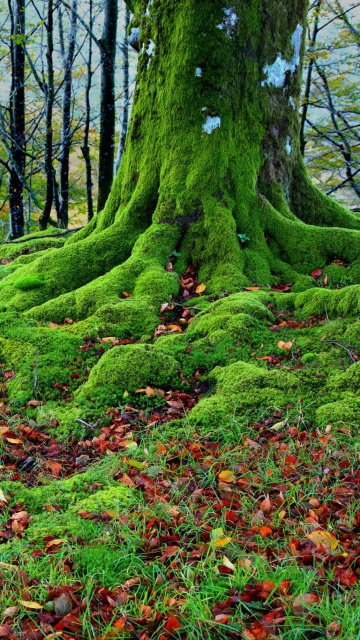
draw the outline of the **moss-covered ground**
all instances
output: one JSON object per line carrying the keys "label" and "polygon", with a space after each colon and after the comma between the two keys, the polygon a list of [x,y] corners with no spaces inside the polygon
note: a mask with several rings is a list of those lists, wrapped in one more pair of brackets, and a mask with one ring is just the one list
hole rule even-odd
{"label": "moss-covered ground", "polygon": [[[190,638],[358,638],[359,524],[360,325],[358,285],[331,287],[331,279],[322,277],[306,292],[293,293],[291,286],[247,290],[213,297],[201,286],[192,267],[182,276],[180,297],[163,301],[161,308],[124,292],[120,299],[104,304],[88,318],[77,321],[68,316],[61,324],[37,319],[12,308],[1,313],[0,498],[1,638]],[[5,259],[3,278],[24,258],[13,256]],[[34,291],[38,285],[23,278],[22,291]],[[337,265],[343,271],[346,285],[347,266]]]}

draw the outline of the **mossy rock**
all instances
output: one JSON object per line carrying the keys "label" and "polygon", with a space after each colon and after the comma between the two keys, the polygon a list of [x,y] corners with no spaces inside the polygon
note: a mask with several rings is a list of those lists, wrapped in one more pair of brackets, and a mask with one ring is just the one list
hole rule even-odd
{"label": "mossy rock", "polygon": [[278,371],[269,371],[243,361],[239,361],[226,367],[216,367],[208,377],[215,387],[215,394],[201,400],[192,411],[191,418],[196,422],[206,427],[229,426],[233,423],[234,419],[243,419],[251,411],[258,415],[260,408],[279,408],[294,400],[299,384],[295,376],[289,373]]}
{"label": "mossy rock", "polygon": [[106,353],[97,365],[92,369],[89,379],[76,395],[79,401],[85,397],[90,399],[95,390],[103,386],[111,387],[115,390],[117,397],[121,398],[125,392],[133,393],[140,388],[150,386],[165,388],[175,382],[176,375],[179,368],[177,361],[156,345],[136,344],[116,347]]}

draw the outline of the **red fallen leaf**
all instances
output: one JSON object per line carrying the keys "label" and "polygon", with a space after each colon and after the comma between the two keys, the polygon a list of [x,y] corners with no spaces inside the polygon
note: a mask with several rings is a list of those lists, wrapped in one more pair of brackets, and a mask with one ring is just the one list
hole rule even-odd
{"label": "red fallen leaf", "polygon": [[163,553],[160,559],[161,562],[163,562],[169,558],[176,554],[180,551],[180,548],[177,546],[168,546]]}
{"label": "red fallen leaf", "polygon": [[72,373],[70,377],[73,379],[79,379],[81,377],[79,373]]}
{"label": "red fallen leaf", "polygon": [[280,284],[276,282],[272,287],[272,290],[279,292],[286,292],[290,291],[291,287],[294,283],[295,282],[288,283],[284,283]]}
{"label": "red fallen leaf", "polygon": [[125,591],[139,585],[140,583],[140,579],[139,577],[135,577],[128,580],[124,583],[121,585],[121,589],[125,590]]}
{"label": "red fallen leaf", "polygon": [[79,509],[77,513],[80,517],[87,520],[88,519],[93,519],[97,517],[95,513]]}
{"label": "red fallen leaf", "polygon": [[177,401],[171,400],[166,403],[171,407],[175,409],[182,409],[184,405],[182,404],[184,403]]}
{"label": "red fallen leaf", "polygon": [[175,630],[180,629],[181,626],[179,622],[175,617],[171,616],[168,620],[165,626],[165,630],[169,632],[173,632]]}
{"label": "red fallen leaf", "polygon": [[11,379],[14,378],[15,374],[14,370],[9,370],[4,372],[4,377],[6,381]]}
{"label": "red fallen leaf", "polygon": [[125,291],[121,294],[121,296],[120,297],[124,299],[131,297],[133,297],[133,294],[129,293]]}
{"label": "red fallen leaf", "polygon": [[266,538],[272,534],[273,532],[273,531],[270,527],[266,526],[262,526],[259,530],[260,535],[264,538]]}
{"label": "red fallen leaf", "polygon": [[76,634],[82,630],[82,623],[79,618],[79,617],[71,613],[67,614],[58,624],[54,626],[54,629],[60,631],[65,629]]}
{"label": "red fallen leaf", "polygon": [[220,614],[216,616],[215,617],[215,621],[220,623],[221,624],[226,624],[229,622],[230,618],[228,615],[224,614]]}
{"label": "red fallen leaf", "polygon": [[319,597],[315,594],[308,593],[299,595],[295,598],[292,606],[295,613],[300,614],[307,612],[309,608],[315,604],[319,603]]}
{"label": "red fallen leaf", "polygon": [[319,279],[322,275],[323,273],[322,269],[316,269],[311,272],[311,276],[315,279]]}
{"label": "red fallen leaf", "polygon": [[12,633],[12,629],[6,624],[2,624],[4,625],[0,625],[0,638],[7,638],[14,637]]}

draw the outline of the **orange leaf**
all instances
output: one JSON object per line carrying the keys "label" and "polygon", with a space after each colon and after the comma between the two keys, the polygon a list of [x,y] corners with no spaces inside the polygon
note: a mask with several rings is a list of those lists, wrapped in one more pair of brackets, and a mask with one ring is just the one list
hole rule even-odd
{"label": "orange leaf", "polygon": [[205,284],[201,284],[196,287],[196,293],[198,294],[202,294],[206,289],[207,288]]}
{"label": "orange leaf", "polygon": [[249,291],[256,291],[260,290],[260,287],[258,286],[255,286],[251,287],[244,287],[244,290]]}
{"label": "orange leaf", "polygon": [[226,470],[219,473],[219,480],[226,483],[233,483],[237,480],[236,479],[234,472],[230,470]]}
{"label": "orange leaf", "polygon": [[167,328],[172,331],[177,332],[182,332],[182,330],[180,326],[172,324],[169,324]]}
{"label": "orange leaf", "polygon": [[271,528],[266,526],[261,526],[259,530],[260,534],[263,538],[266,538],[272,534],[273,532]]}

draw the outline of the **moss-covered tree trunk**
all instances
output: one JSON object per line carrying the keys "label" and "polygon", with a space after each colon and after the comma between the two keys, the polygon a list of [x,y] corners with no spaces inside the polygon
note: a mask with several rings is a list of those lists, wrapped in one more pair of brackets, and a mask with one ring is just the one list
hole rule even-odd
{"label": "moss-covered tree trunk", "polygon": [[[106,303],[118,300],[123,291],[127,291],[153,308],[178,291],[180,273],[192,262],[209,292],[234,291],[252,283],[295,282],[294,290],[302,290],[312,285],[311,271],[339,258],[351,264],[347,276],[359,282],[360,219],[321,194],[308,180],[300,154],[298,109],[301,80],[301,63],[308,2],[304,0],[182,0],[137,0],[128,4],[134,11],[130,41],[140,37],[140,50],[136,92],[125,154],[104,211],[60,250],[45,254],[7,278],[8,285],[27,275],[27,292],[12,286],[1,289],[2,306],[29,310],[36,318],[58,322],[67,317],[81,319],[89,316]],[[173,273],[164,269],[173,251],[180,255]]]}

